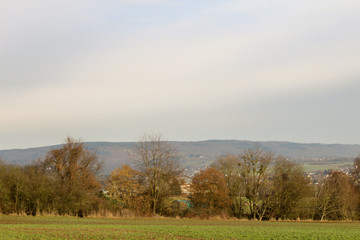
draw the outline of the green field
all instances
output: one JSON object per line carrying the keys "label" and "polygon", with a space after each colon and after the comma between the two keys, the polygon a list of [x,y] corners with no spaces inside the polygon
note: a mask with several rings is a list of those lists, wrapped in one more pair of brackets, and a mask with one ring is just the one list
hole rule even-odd
{"label": "green field", "polygon": [[263,222],[228,220],[159,219],[118,219],[90,218],[82,219],[70,217],[36,217],[14,216],[0,216],[0,236],[2,240],[15,239],[360,239],[360,223],[336,222]]}
{"label": "green field", "polygon": [[330,169],[336,170],[335,169],[347,168],[351,168],[353,164],[351,161],[351,163],[347,163],[345,162],[343,163],[334,163],[316,164],[304,164],[304,169],[307,173],[308,172],[322,171]]}

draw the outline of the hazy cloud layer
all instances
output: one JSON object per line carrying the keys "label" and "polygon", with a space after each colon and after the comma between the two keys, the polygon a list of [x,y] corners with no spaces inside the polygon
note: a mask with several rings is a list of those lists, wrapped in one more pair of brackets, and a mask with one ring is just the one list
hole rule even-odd
{"label": "hazy cloud layer", "polygon": [[360,88],[360,41],[359,16],[360,5],[359,1],[284,1],[280,0],[218,1],[200,1],[142,0],[138,1],[84,0],[65,1],[55,0],[13,1],[7,0],[0,3],[0,101],[1,105],[0,136],[0,149],[35,146],[59,143],[68,135],[81,138],[87,141],[134,141],[144,132],[160,132],[170,140],[196,140],[212,138],[262,140],[286,140],[302,142],[347,143],[359,143],[358,136],[360,115],[357,110],[360,100],[356,91]]}

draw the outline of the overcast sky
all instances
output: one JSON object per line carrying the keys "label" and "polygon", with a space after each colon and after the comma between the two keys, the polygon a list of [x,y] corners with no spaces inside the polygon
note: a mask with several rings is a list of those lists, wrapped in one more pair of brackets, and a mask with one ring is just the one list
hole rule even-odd
{"label": "overcast sky", "polygon": [[151,132],[160,133],[168,140],[236,139],[241,140],[281,141],[360,144],[360,0],[240,0],[236,1],[120,0],[1,0],[0,5],[0,149],[35,147],[62,143],[68,135],[86,141],[136,141],[142,134]]}

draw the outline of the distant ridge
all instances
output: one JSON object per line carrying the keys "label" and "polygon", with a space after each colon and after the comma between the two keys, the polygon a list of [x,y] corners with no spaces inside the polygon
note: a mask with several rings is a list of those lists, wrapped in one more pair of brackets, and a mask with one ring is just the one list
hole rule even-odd
{"label": "distant ridge", "polygon": [[[309,143],[298,143],[282,141],[263,141],[229,140],[208,140],[204,141],[171,141],[179,152],[181,164],[185,167],[190,168],[196,168],[208,166],[218,156],[226,154],[236,154],[240,153],[247,148],[253,148],[257,146],[281,155],[300,163],[305,163],[321,161],[325,162],[338,159],[345,159],[350,162],[360,153],[360,145],[354,144],[331,144]],[[104,161],[104,173],[108,173],[115,168],[127,163],[131,163],[128,152],[131,150],[134,144],[133,142],[86,142],[85,145],[90,150],[95,150],[100,158]],[[4,160],[8,163],[24,165],[29,164],[34,160],[45,157],[46,153],[51,149],[60,147],[62,145],[54,145],[35,148],[22,149],[0,150],[0,158]]]}

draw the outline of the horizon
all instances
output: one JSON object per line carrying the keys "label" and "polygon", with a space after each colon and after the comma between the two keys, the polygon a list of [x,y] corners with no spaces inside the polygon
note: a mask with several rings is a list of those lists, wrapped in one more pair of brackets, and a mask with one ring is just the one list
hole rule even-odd
{"label": "horizon", "polygon": [[[241,142],[262,143],[267,143],[271,142],[278,143],[292,143],[296,144],[313,145],[345,145],[360,146],[360,144],[352,143],[332,143],[310,142],[301,142],[274,140],[261,140],[229,139],[215,139],[193,140],[172,140],[164,139],[164,141],[172,142],[177,143],[190,143],[199,142],[220,141],[236,141]],[[15,150],[24,150],[40,148],[56,146],[62,146],[64,142],[60,143],[50,144],[47,145],[35,146],[19,148],[12,148],[0,149],[0,151]],[[74,138],[77,140],[80,140],[81,142],[86,144],[90,143],[111,143],[109,144],[116,143],[135,143],[138,141],[84,141],[81,139]]]}
{"label": "horizon", "polygon": [[142,0],[137,1],[119,0],[75,0],[70,2],[38,0],[34,1],[1,1],[0,6],[0,32],[1,36],[0,53],[0,149],[27,148],[61,143],[68,136],[74,136],[89,141],[105,140],[111,142],[134,141],[144,133],[155,132],[162,133],[165,138],[192,141],[207,139],[245,139],[265,141],[272,140],[304,143],[345,144],[359,144],[360,113],[355,106],[360,106],[360,67],[360,32],[357,24],[360,20],[360,2],[352,0],[336,1],[290,1],[268,0],[236,1],[232,0],[216,1]]}

